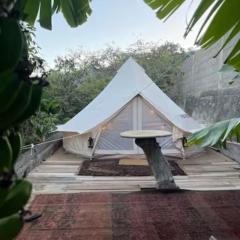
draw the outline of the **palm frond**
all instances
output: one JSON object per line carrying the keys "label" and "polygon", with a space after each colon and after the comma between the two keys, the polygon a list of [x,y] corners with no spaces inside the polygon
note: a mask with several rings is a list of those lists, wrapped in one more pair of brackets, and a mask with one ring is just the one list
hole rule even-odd
{"label": "palm frond", "polygon": [[[55,13],[62,12],[64,17],[69,25],[72,27],[76,27],[80,25],[86,21],[88,17],[91,13],[90,2],[92,0],[34,0],[19,0],[19,2],[16,6],[16,8],[20,8],[23,12],[22,19],[32,25],[34,25],[35,21],[38,19],[41,26],[47,29],[52,29],[52,15]],[[20,10],[16,9],[14,10]]]}
{"label": "palm frond", "polygon": [[202,146],[200,147],[213,146],[225,147],[226,143],[226,140],[231,139],[231,138],[239,142],[240,140],[240,118],[234,118],[232,119],[218,122],[207,127],[202,130],[198,131],[187,138],[188,145],[191,145],[196,144]]}

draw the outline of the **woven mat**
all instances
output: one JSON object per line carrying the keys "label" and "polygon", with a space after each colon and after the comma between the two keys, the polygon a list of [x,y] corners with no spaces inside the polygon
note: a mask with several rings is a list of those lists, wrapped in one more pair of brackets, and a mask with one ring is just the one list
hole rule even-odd
{"label": "woven mat", "polygon": [[120,159],[119,161],[119,165],[135,165],[144,166],[148,166],[148,164],[147,160],[143,159]]}

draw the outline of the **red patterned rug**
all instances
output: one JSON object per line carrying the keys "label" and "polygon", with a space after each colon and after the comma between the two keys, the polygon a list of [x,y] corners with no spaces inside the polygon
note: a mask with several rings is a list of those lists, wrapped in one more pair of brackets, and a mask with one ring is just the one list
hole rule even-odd
{"label": "red patterned rug", "polygon": [[31,209],[35,212],[42,212],[43,216],[34,222],[30,223],[26,223],[23,230],[17,239],[22,240],[136,240],[209,240],[211,235],[220,240],[235,240],[240,239],[240,191],[221,191],[203,192],[187,191],[185,192],[166,194],[155,192],[119,193],[84,193],[52,195],[38,195],[33,202]]}

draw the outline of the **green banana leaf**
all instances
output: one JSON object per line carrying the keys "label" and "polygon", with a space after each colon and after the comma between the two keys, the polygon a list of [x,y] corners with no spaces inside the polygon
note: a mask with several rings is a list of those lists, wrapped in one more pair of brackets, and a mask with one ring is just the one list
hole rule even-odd
{"label": "green banana leaf", "polygon": [[10,143],[7,137],[5,136],[0,136],[0,176],[5,172],[10,172],[12,168],[13,151]]}
{"label": "green banana leaf", "polygon": [[80,25],[86,21],[88,17],[91,13],[90,2],[92,0],[34,0],[20,0],[16,7],[18,10],[22,10],[24,14],[21,15],[22,19],[33,26],[38,17],[39,22],[42,27],[48,29],[52,29],[52,15],[61,11],[68,24],[72,27],[76,27]]}
{"label": "green banana leaf", "polygon": [[17,212],[22,209],[22,207],[26,204],[29,199],[31,195],[32,188],[32,184],[29,182],[25,180],[17,180],[16,184],[11,188],[10,187],[9,192],[5,199],[0,207],[0,219],[8,216]]}
{"label": "green banana leaf", "polygon": [[0,239],[5,240],[10,240],[15,239],[15,238],[22,228],[23,226],[23,221],[20,216],[20,215],[16,213],[16,214],[11,215],[5,218],[1,218],[0,221]]}
{"label": "green banana leaf", "polygon": [[213,146],[226,147],[226,140],[231,139],[231,138],[239,142],[240,142],[240,118],[234,118],[232,119],[218,122],[209,126],[206,128],[195,133],[188,137],[187,141],[189,146],[190,145],[196,144],[202,146],[200,147]]}
{"label": "green banana leaf", "polygon": [[[190,33],[194,26],[198,23],[200,19],[203,20],[202,26],[200,28],[196,40],[196,44],[197,44],[204,48],[207,48],[211,46],[227,34],[228,34],[226,39],[220,50],[220,51],[235,37],[239,34],[240,30],[240,16],[239,12],[240,6],[240,0],[201,0],[198,6],[195,10],[187,26],[186,31],[184,35],[186,37]],[[187,1],[185,0],[144,0],[156,13],[157,17],[165,20],[169,17],[179,8]],[[232,50],[224,62],[234,67],[236,71],[240,72],[240,39],[235,44]]]}
{"label": "green banana leaf", "polygon": [[14,165],[16,162],[20,153],[22,145],[22,138],[20,132],[11,132],[11,133],[8,138],[10,145],[11,143],[12,151],[12,166],[14,169]]}
{"label": "green banana leaf", "polygon": [[21,30],[19,24],[17,20],[4,18],[0,18],[0,72],[11,70],[15,68],[20,58],[22,51],[22,35]]}

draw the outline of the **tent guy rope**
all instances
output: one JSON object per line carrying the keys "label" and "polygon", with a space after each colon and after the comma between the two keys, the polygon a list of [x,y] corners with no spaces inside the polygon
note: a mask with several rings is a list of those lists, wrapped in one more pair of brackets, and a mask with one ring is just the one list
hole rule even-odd
{"label": "tent guy rope", "polygon": [[23,150],[32,149],[36,146],[42,145],[54,142],[65,139],[67,139],[71,138],[76,137],[82,134],[83,133],[78,133],[80,134],[71,135],[73,136],[64,137],[56,139],[45,141],[35,144],[32,143],[24,146],[20,149]]}

